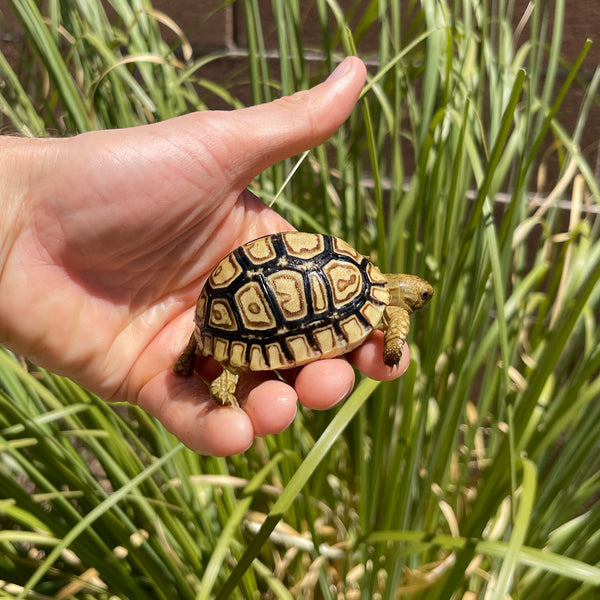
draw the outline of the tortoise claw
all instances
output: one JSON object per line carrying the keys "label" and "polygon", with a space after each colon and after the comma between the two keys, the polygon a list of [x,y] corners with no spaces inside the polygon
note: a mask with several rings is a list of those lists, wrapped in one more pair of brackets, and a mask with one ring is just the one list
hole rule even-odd
{"label": "tortoise claw", "polygon": [[398,345],[385,345],[383,353],[383,361],[385,365],[389,367],[393,367],[397,366],[400,362],[402,358],[403,354],[403,343]]}

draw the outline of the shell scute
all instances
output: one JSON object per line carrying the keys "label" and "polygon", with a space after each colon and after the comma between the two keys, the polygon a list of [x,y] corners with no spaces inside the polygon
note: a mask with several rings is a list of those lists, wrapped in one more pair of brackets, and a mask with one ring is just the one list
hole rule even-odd
{"label": "shell scute", "polygon": [[278,304],[283,314],[284,319],[289,320],[304,318],[308,316],[307,307],[307,302],[304,285],[304,278],[302,273],[288,269],[275,273],[267,277],[268,284],[273,289],[278,300]]}
{"label": "shell scute", "polygon": [[324,236],[316,234],[297,232],[290,232],[285,234],[282,240],[287,252],[290,256],[299,258],[305,260],[313,258],[324,252],[325,248],[325,243]]}
{"label": "shell scute", "polygon": [[277,258],[277,253],[272,240],[268,235],[267,237],[259,238],[240,247],[254,265],[261,265]]}
{"label": "shell scute", "polygon": [[340,326],[344,334],[344,336],[348,341],[349,349],[352,349],[361,342],[371,333],[372,328],[368,322],[366,322],[359,317],[360,313],[350,316],[340,322]]}
{"label": "shell scute", "polygon": [[249,359],[249,365],[252,370],[269,370],[270,366],[265,358],[264,350],[263,347],[257,344],[253,344],[250,346]]}
{"label": "shell scute", "polygon": [[332,260],[322,268],[327,278],[329,286],[332,292],[334,305],[339,306],[350,303],[358,297],[363,291],[363,286],[365,279],[358,266],[351,263],[338,260]]}
{"label": "shell scute", "polygon": [[310,296],[312,304],[312,309],[315,314],[319,314],[324,312],[328,309],[329,305],[326,283],[321,273],[313,272],[308,274],[308,280],[310,291]]}
{"label": "shell scute", "polygon": [[313,336],[324,357],[329,356],[338,346],[340,342],[333,327],[330,325],[325,327],[317,329],[313,332]]}
{"label": "shell scute", "polygon": [[215,337],[212,341],[212,353],[216,359],[216,360],[220,361],[224,360],[228,360],[230,355],[229,346],[230,345],[228,340],[219,337]]}
{"label": "shell scute", "polygon": [[296,363],[306,358],[312,358],[313,350],[307,340],[305,335],[291,335],[286,338],[286,343],[295,360]]}
{"label": "shell scute", "polygon": [[212,272],[209,278],[210,285],[215,289],[228,287],[237,278],[243,273],[243,269],[235,255],[232,253],[224,258],[215,268]]}
{"label": "shell scute", "polygon": [[364,257],[349,244],[345,241],[339,238],[332,237],[332,247],[335,252],[341,254],[346,255],[352,257],[356,261],[360,263]]}
{"label": "shell scute", "polygon": [[365,266],[366,273],[369,280],[375,284],[380,284],[384,287],[387,283],[387,280],[378,268],[371,262],[367,262]]}
{"label": "shell scute", "polygon": [[228,359],[230,364],[231,365],[236,368],[243,368],[246,363],[245,354],[246,354],[247,344],[241,341],[235,341],[235,340],[230,343],[229,355]]}
{"label": "shell scute", "polygon": [[216,328],[228,331],[235,331],[238,329],[233,310],[227,299],[221,298],[213,300],[210,305],[209,319],[208,322],[210,326]]}
{"label": "shell scute", "polygon": [[261,287],[255,282],[248,282],[239,289],[234,296],[236,305],[241,315],[242,329],[267,330],[276,327],[277,323],[268,299],[265,295]]}

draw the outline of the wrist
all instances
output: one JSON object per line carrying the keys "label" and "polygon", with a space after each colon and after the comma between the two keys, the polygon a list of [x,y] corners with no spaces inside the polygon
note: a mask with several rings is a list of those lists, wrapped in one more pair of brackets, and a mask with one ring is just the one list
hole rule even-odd
{"label": "wrist", "polygon": [[6,136],[0,136],[0,285],[2,280],[2,274],[12,247],[23,228],[26,215],[25,202],[28,195],[30,168],[29,170],[31,140]]}
{"label": "wrist", "polygon": [[15,320],[7,316],[10,306],[14,284],[10,282],[10,272],[16,270],[9,265],[14,258],[14,250],[25,227],[28,217],[28,199],[30,195],[30,186],[32,171],[31,167],[34,161],[32,149],[37,140],[0,136],[0,343],[9,343],[11,339],[11,323]]}

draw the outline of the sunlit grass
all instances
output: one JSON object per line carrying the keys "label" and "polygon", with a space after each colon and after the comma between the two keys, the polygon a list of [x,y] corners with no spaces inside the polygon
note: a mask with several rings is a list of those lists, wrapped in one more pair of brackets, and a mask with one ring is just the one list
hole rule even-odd
{"label": "sunlit grass", "polygon": [[[565,0],[554,3],[555,20],[550,30],[545,3],[536,1],[528,22],[529,40],[516,47],[511,2],[496,2],[493,15],[486,4],[424,3],[401,10],[396,2],[363,3],[350,18],[333,0],[314,3],[321,46],[307,47],[300,2],[273,2],[279,63],[268,57],[264,28],[266,4],[248,0],[237,3],[245,18],[251,102],[260,103],[320,81],[345,54],[356,52],[370,63],[368,86],[347,124],[324,146],[265,171],[252,189],[299,228],[339,234],[386,269],[419,273],[434,283],[436,294],[428,309],[413,316],[410,369],[399,381],[379,385],[365,379],[341,408],[323,413],[302,411],[289,431],[257,441],[252,450],[228,460],[194,456],[138,409],[116,410],[60,377],[34,368],[31,373],[8,352],[0,353],[0,579],[8,596],[24,597],[30,588],[43,597],[201,598],[247,598],[260,593],[280,598],[450,598],[454,597],[593,598],[600,581],[599,491],[600,390],[598,186],[578,147],[600,82],[599,69],[587,85],[575,131],[567,131],[557,119],[563,100],[574,92],[580,65],[590,45],[582,39],[580,59],[566,69],[560,54]],[[223,56],[194,57],[183,36],[174,49],[160,38],[159,22],[178,28],[144,2],[112,2],[118,18],[112,23],[94,2],[49,3],[43,20],[32,1],[10,2],[24,24],[30,61],[17,78],[1,56],[0,108],[11,125],[24,135],[45,135],[150,122],[205,107],[206,92],[234,107],[240,104],[224,84],[204,79],[202,66]],[[536,186],[550,157],[558,163],[557,180]],[[363,36],[378,27],[377,56],[366,53]]]}

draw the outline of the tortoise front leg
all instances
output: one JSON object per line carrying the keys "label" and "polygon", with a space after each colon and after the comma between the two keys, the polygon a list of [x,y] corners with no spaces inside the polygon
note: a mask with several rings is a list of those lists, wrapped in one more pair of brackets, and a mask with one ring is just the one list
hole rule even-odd
{"label": "tortoise front leg", "polygon": [[192,333],[189,342],[181,355],[177,360],[173,368],[174,372],[178,375],[183,376],[188,376],[194,373],[195,364],[199,349],[194,333]]}
{"label": "tortoise front leg", "polygon": [[214,401],[221,405],[225,405],[235,407],[239,407],[235,394],[236,389],[239,377],[239,375],[231,371],[226,367],[224,365],[222,373],[210,384],[210,394]]}
{"label": "tortoise front leg", "polygon": [[403,355],[403,347],[406,341],[410,326],[409,313],[406,309],[398,306],[389,306],[385,308],[383,317],[384,339],[383,361],[388,366],[393,367],[398,365]]}

